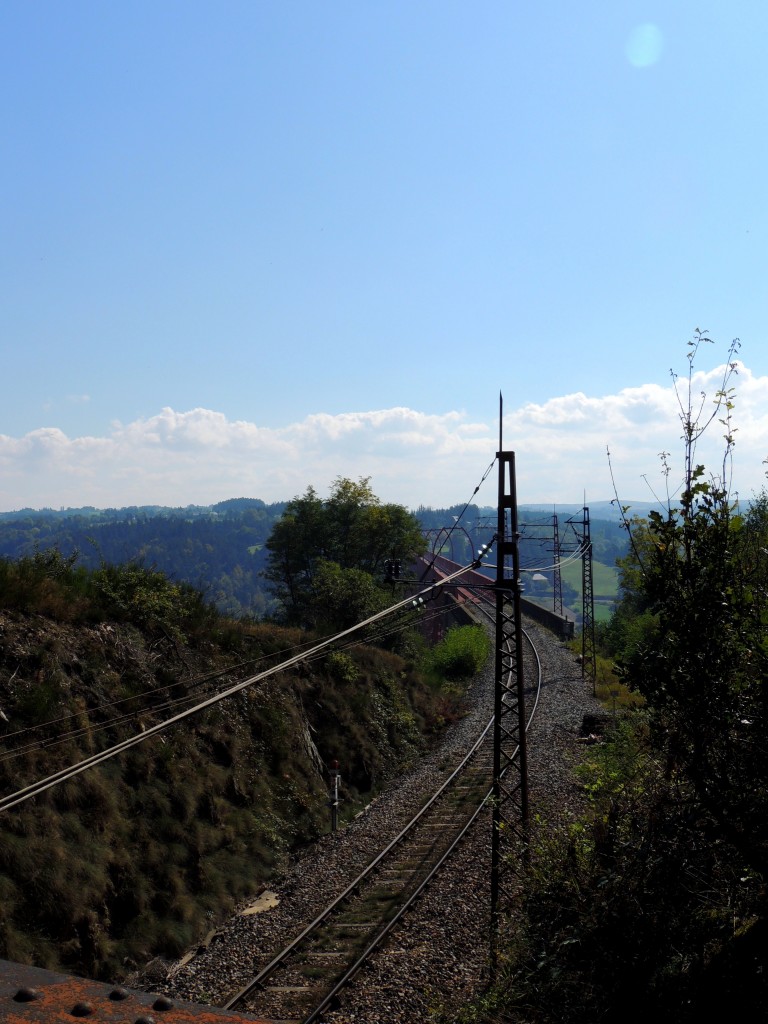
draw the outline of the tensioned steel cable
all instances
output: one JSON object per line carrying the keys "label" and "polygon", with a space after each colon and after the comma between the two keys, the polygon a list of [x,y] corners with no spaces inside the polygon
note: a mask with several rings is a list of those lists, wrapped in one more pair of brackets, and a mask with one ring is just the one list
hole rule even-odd
{"label": "tensioned steel cable", "polygon": [[[388,629],[381,629],[365,637],[361,640],[353,640],[338,646],[338,650],[342,652],[367,644],[374,644],[389,637],[405,631],[413,625],[413,619],[405,619]],[[419,606],[421,613],[418,620],[420,625],[428,624],[436,619],[444,618],[450,616],[453,610],[449,607],[434,609],[428,612],[424,611],[424,606]],[[326,656],[326,652],[322,652],[308,660],[313,662]]]}
{"label": "tensioned steel cable", "polygon": [[[496,463],[497,457],[495,456],[483,475],[458,517],[456,517],[453,525],[449,530],[446,537],[446,542],[450,539],[452,532],[457,528],[473,499],[489,475]],[[421,578],[422,582],[432,568],[439,553],[434,552],[431,561],[422,574]]]}
{"label": "tensioned steel cable", "polygon": [[[559,565],[564,566],[581,559],[587,549],[587,545],[583,544],[560,560]],[[546,571],[557,568],[557,563],[553,563],[548,565],[536,567],[532,566],[521,567],[519,571],[524,572]]]}
{"label": "tensioned steel cable", "polygon": [[[189,704],[199,699],[200,693],[194,692],[182,696],[122,713],[97,723],[92,722],[48,737],[41,737],[7,751],[0,753],[0,763],[16,759],[30,752],[43,749],[48,750],[86,734],[93,735],[129,722],[143,716],[155,716],[171,708]],[[93,715],[96,711],[102,711],[148,696],[161,694],[179,685],[186,685],[198,690],[205,684],[246,666],[277,657],[274,653],[239,662],[221,670],[188,680],[181,680],[161,687],[149,688],[135,695],[115,701],[97,705],[92,708],[7,734],[3,739],[35,732],[63,722]],[[359,640],[355,639],[338,646],[340,652],[367,644],[371,644],[404,631],[413,624],[412,618],[406,618],[389,628],[376,630]],[[450,614],[450,609],[438,608],[426,613],[424,605],[419,605],[419,621],[422,625]],[[281,653],[303,650],[319,643],[315,640],[291,646]],[[330,652],[326,649],[306,659],[311,663],[322,659]],[[327,639],[336,639],[336,634],[328,634]]]}
{"label": "tensioned steel cable", "polygon": [[91,736],[144,717],[155,716],[170,709],[197,702],[200,698],[200,693],[193,693],[180,697],[170,699],[152,706],[126,712],[99,723],[89,722],[85,725],[51,737],[43,737],[0,755],[0,763],[11,761],[32,751],[48,750],[86,735]]}
{"label": "tensioned steel cable", "polygon": [[[6,734],[2,737],[3,741],[23,735],[50,729],[54,725],[84,716],[89,717],[99,711],[133,701],[152,694],[159,694],[181,684],[192,686],[201,686],[205,683],[243,667],[276,655],[265,655],[259,658],[245,660],[232,666],[190,681],[180,680],[174,683],[159,687],[149,688],[139,693],[113,702],[109,702],[46,722],[31,726]],[[153,714],[195,698],[190,696],[162,703],[153,707],[144,707],[130,713],[126,713],[96,725],[78,728],[38,742],[32,742],[0,754],[0,762],[14,758],[34,749],[51,747],[89,731],[101,731],[111,725],[118,725],[139,715]],[[490,473],[496,461],[495,457],[484,473],[481,479],[448,533],[448,538],[460,522],[471,502]],[[422,576],[422,582],[434,562],[436,555]],[[394,629],[380,634],[385,636],[398,630]],[[330,642],[345,634],[338,634],[330,638]],[[310,646],[312,650],[317,650],[317,646]],[[0,810],[4,809],[0,800]],[[305,645],[296,645],[295,649]],[[358,645],[354,643],[348,646]]]}
{"label": "tensioned steel cable", "polygon": [[[54,726],[77,719],[89,718],[99,712],[168,692],[178,686],[185,686],[193,690],[202,689],[205,685],[248,666],[274,659],[289,652],[297,652],[309,649],[321,642],[315,639],[288,646],[284,650],[238,661],[224,668],[195,677],[181,678],[171,683],[155,687],[149,687],[135,694],[113,701],[106,702],[44,722],[6,733],[0,739],[3,743],[8,740],[49,730]],[[89,730],[96,732],[108,727],[121,724],[140,715],[153,715],[174,706],[196,700],[200,693],[190,693],[183,697],[168,699],[153,705],[146,705],[94,724],[83,726],[36,740],[0,753],[0,763],[14,758],[32,750],[52,747],[70,738],[74,738]],[[335,634],[329,634],[321,639],[335,638]]]}
{"label": "tensioned steel cable", "polygon": [[[190,693],[185,695],[121,714],[97,723],[92,722],[53,736],[40,738],[0,754],[0,763],[16,759],[30,752],[43,749],[48,750],[86,734],[93,735],[124,724],[143,716],[154,716],[175,707],[183,706],[199,700],[200,693]],[[370,644],[403,631],[413,624],[411,619],[405,619],[388,629],[382,629],[367,635],[361,640],[355,640],[339,645],[338,650],[345,651],[366,644]],[[197,681],[195,685],[199,686],[245,665],[275,657],[275,655],[267,655],[237,665]],[[69,720],[136,699],[138,695],[123,700],[101,705],[87,711],[62,717],[55,722]],[[419,622],[423,624],[450,614],[450,609],[437,609],[419,617]],[[179,684],[171,685],[143,691],[141,695],[164,692]],[[326,649],[306,659],[310,663],[323,659],[330,652]],[[52,724],[46,723],[42,726],[30,727],[30,731]],[[19,736],[26,730],[20,730],[10,735]],[[308,645],[294,645],[293,650]]]}
{"label": "tensioned steel cable", "polygon": [[[564,558],[560,560],[560,566],[569,564],[581,558],[587,549],[587,545],[583,544]],[[539,567],[531,566],[520,567],[520,572],[531,572],[552,570],[558,567],[556,562],[552,564]],[[489,563],[483,562],[483,567],[496,569],[496,565]]]}
{"label": "tensioned steel cable", "polygon": [[0,799],[0,811],[5,811],[127,750],[151,737],[266,678],[306,660],[339,640],[412,604],[419,599],[423,600],[435,589],[451,582],[470,569],[476,567],[476,562],[471,562],[444,579],[403,600],[295,656],[239,683],[172,717],[101,752],[91,756],[50,776]]}
{"label": "tensioned steel cable", "polygon": [[[70,713],[45,722],[27,726],[4,734],[1,738],[3,742],[22,736],[45,730],[62,723],[87,716],[128,703],[163,693],[181,685],[191,688],[198,688],[224,675],[276,656],[275,654],[268,654],[240,661],[222,669],[196,677],[178,679],[171,683],[155,687],[150,687],[126,697],[96,705],[82,711]],[[120,721],[132,715],[152,713],[153,707],[145,707],[101,724],[109,724],[109,721]],[[54,740],[66,737],[67,733],[57,735]],[[14,754],[23,748],[15,748],[9,754]],[[0,761],[4,759],[7,755],[0,755]],[[295,650],[299,644],[287,650]]]}

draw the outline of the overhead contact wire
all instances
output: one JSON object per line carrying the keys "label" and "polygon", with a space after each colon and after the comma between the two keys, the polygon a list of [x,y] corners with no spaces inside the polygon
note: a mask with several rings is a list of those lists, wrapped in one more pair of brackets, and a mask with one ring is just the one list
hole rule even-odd
{"label": "overhead contact wire", "polygon": [[[456,517],[453,525],[449,530],[446,536],[446,543],[450,538],[452,533],[458,526],[472,501],[496,464],[497,458],[496,455],[484,473],[458,517]],[[421,581],[424,581],[427,575],[433,567],[438,554],[434,552],[431,561],[422,574]]]}

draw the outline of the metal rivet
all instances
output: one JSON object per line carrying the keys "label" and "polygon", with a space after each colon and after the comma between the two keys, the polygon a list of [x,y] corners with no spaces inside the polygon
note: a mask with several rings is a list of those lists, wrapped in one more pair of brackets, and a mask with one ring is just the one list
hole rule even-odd
{"label": "metal rivet", "polygon": [[35,989],[27,987],[21,987],[13,997],[13,1000],[17,1002],[30,1002],[40,998],[40,993]]}
{"label": "metal rivet", "polygon": [[109,994],[109,999],[115,1001],[120,1001],[126,999],[129,995],[128,991],[124,988],[120,987],[115,987]]}
{"label": "metal rivet", "polygon": [[174,1002],[169,998],[165,996],[159,996],[152,1005],[152,1009],[159,1011],[167,1011],[174,1008]]}
{"label": "metal rivet", "polygon": [[71,1016],[78,1017],[84,1017],[89,1016],[95,1012],[93,1004],[84,1001],[76,1003],[70,1012]]}

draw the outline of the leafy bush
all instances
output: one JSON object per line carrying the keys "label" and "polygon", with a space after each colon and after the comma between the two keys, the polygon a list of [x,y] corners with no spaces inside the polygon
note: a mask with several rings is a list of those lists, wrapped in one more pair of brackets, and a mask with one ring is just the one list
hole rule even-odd
{"label": "leafy bush", "polygon": [[184,640],[190,631],[213,623],[218,616],[212,608],[206,605],[201,593],[188,584],[172,582],[163,574],[134,563],[120,565],[104,565],[92,575],[93,591],[101,597],[101,612],[120,621],[128,621],[140,628],[162,632],[176,640]]}
{"label": "leafy bush", "polygon": [[25,611],[33,611],[56,618],[60,621],[77,621],[82,615],[88,601],[89,575],[85,570],[75,568],[77,552],[65,558],[57,549],[52,548],[15,561],[0,560],[0,600],[5,607]]}
{"label": "leafy bush", "polygon": [[483,668],[490,652],[490,641],[484,628],[475,624],[467,626],[455,626],[449,629],[444,638],[433,649],[431,657],[433,667],[438,674],[449,680],[458,680],[470,678]]}
{"label": "leafy bush", "polygon": [[[579,773],[592,807],[587,816],[536,843],[523,899],[523,923],[515,942],[507,948],[503,979],[496,994],[497,1004],[528,1022],[567,1022],[574,1024],[652,1020],[667,1024],[697,1021],[706,1015],[731,1019],[738,1009],[755,1009],[767,991],[753,948],[760,928],[754,914],[759,882],[744,875],[742,863],[718,837],[715,821],[692,800],[690,787],[665,777],[665,767],[650,744],[645,711],[621,721],[606,743],[592,747]],[[750,993],[740,992],[734,982],[734,964],[752,974]],[[477,1019],[490,1021],[498,1018],[480,1015]]]}
{"label": "leafy bush", "polygon": [[50,548],[14,562],[0,558],[0,603],[5,608],[44,615],[60,622],[92,622],[106,619],[133,624],[139,628],[162,633],[174,640],[181,640],[213,626],[219,615],[198,590],[185,583],[174,583],[162,573],[133,562],[118,565],[103,563],[95,572],[76,565],[78,552],[65,557],[57,548]]}

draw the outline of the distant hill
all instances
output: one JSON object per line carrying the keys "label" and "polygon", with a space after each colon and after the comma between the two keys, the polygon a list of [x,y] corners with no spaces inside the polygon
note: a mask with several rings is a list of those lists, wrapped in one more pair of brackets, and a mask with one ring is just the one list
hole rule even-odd
{"label": "distant hill", "polygon": [[269,506],[260,499],[248,498],[235,498],[225,500],[209,506],[190,505],[182,507],[173,507],[152,505],[102,509],[91,506],[55,509],[47,508],[37,510],[29,508],[14,511],[0,512],[0,522],[34,518],[38,519],[61,520],[73,518],[87,518],[108,519],[121,521],[137,518],[169,517],[174,518],[192,518],[270,508],[285,508],[286,502],[279,502]]}
{"label": "distant hill", "polygon": [[[622,501],[621,505],[613,499],[587,503],[591,520],[621,521],[621,506],[628,508],[626,515],[631,518],[635,516],[646,517],[652,509],[664,514],[666,508],[661,503],[644,500],[632,500]],[[584,505],[574,504],[551,505],[537,504],[525,504],[518,507],[519,514],[530,513],[551,514],[555,511],[560,518],[580,514]]]}
{"label": "distant hill", "polygon": [[140,506],[101,510],[89,507],[63,510],[25,510],[0,515],[0,556],[13,560],[55,546],[66,556],[77,554],[78,564],[93,569],[103,562],[119,564],[134,561],[163,572],[172,579],[192,584],[223,612],[232,616],[261,618],[273,611],[273,601],[260,575],[266,564],[265,542],[285,508],[285,501],[268,505],[259,499],[237,498],[211,505],[179,508]]}
{"label": "distant hill", "polygon": [[[102,562],[119,564],[131,561],[162,571],[172,579],[197,586],[220,611],[235,617],[265,618],[277,610],[272,595],[262,575],[267,559],[266,542],[288,502],[265,503],[261,499],[238,497],[207,506],[166,507],[153,505],[105,509],[90,507],[36,510],[27,508],[0,514],[0,557],[14,560],[54,546],[65,556],[77,555],[78,564],[94,569]],[[460,563],[471,562],[480,546],[495,533],[497,512],[494,507],[459,504],[442,509],[420,507],[414,512],[433,544]],[[578,504],[553,506],[530,504],[519,507],[522,566],[548,566],[553,559],[552,512],[557,512],[564,555],[573,544],[574,528],[567,521],[572,516],[580,522],[582,509]],[[626,553],[627,541],[617,507],[607,500],[589,507],[594,558],[609,566]],[[636,503],[630,514],[646,514],[649,505]]]}

